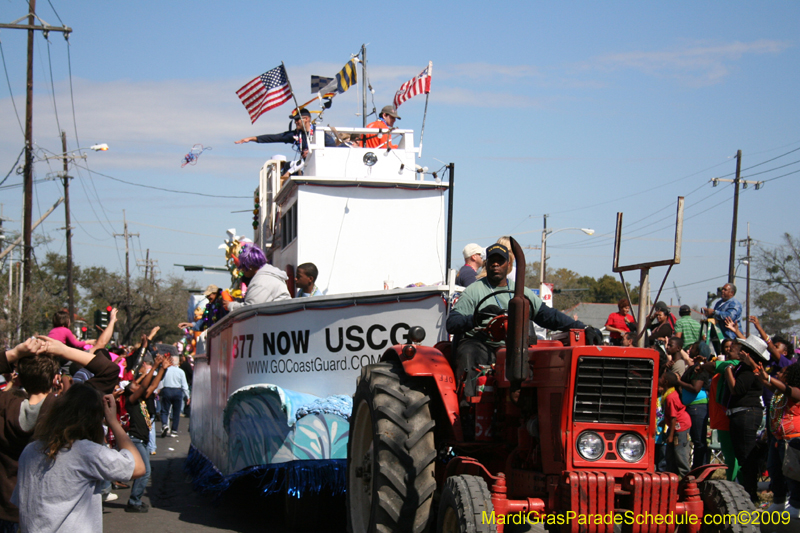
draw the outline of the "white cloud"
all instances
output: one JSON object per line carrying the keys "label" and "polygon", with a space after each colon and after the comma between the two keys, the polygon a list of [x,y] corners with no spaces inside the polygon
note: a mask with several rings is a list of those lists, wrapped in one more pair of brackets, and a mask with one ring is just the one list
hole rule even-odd
{"label": "white cloud", "polygon": [[672,50],[650,51],[636,51],[605,55],[595,58],[592,62],[581,65],[585,68],[595,68],[603,70],[634,69],[650,75],[674,78],[691,85],[709,85],[717,83],[729,74],[732,63],[747,55],[779,54],[792,45],[788,41],[758,40],[749,43],[737,41],[725,44],[696,44]]}

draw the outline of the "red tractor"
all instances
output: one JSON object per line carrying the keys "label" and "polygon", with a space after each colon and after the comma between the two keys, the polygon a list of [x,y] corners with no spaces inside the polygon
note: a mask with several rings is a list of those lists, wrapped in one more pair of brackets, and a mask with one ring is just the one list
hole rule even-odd
{"label": "red tractor", "polygon": [[529,304],[523,294],[525,264],[521,247],[511,241],[517,261],[516,291],[507,313],[490,326],[493,332],[505,331],[506,346],[496,352],[496,363],[479,377],[477,396],[464,398],[448,342],[430,348],[418,344],[425,333],[412,327],[410,344],[394,346],[383,355],[382,362],[364,368],[355,392],[348,447],[347,494],[348,529],[351,533],[439,531],[444,532],[502,532],[507,524],[543,524],[551,532],[640,532],[759,531],[745,519],[732,518],[741,511],[756,513],[745,491],[736,483],[711,479],[711,474],[723,465],[710,465],[694,470],[681,480],[676,474],[655,472],[654,458],[659,355],[654,349],[586,345],[583,330],[572,330],[557,340],[528,340]]}

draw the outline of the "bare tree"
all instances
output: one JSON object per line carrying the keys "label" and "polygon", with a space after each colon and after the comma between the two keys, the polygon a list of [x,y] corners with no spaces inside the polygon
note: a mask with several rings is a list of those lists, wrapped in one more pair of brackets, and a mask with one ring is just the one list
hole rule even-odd
{"label": "bare tree", "polygon": [[767,289],[758,292],[759,294],[770,291],[776,291],[785,295],[790,303],[795,306],[800,306],[800,239],[785,232],[782,244],[773,248],[758,247],[754,259],[755,266],[765,275],[764,279]]}

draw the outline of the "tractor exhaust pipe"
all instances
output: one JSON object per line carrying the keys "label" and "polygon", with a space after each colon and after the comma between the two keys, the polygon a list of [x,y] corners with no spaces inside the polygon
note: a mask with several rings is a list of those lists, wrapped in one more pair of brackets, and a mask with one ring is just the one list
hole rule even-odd
{"label": "tractor exhaust pipe", "polygon": [[509,303],[508,314],[509,312],[506,345],[506,377],[511,383],[520,382],[528,377],[528,364],[527,351],[529,344],[530,303],[524,294],[526,265],[523,250],[516,240],[512,236],[510,240],[511,248],[516,260],[515,293]]}

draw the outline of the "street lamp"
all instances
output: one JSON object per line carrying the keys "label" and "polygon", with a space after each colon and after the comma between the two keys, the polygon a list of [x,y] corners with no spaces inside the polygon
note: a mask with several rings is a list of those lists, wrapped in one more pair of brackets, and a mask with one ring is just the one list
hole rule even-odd
{"label": "street lamp", "polygon": [[561,228],[563,229],[549,230],[545,229],[542,231],[541,248],[540,273],[540,288],[544,284],[545,278],[546,241],[549,236],[558,232],[571,230],[580,231],[590,236],[594,234],[594,230],[587,228]]}
{"label": "street lamp", "polygon": [[[70,322],[74,322],[74,295],[72,275],[71,223],[70,218],[69,193],[69,186],[68,165],[69,161],[73,161],[77,158],[82,159],[86,159],[86,154],[77,153],[87,148],[80,148],[67,153],[66,134],[62,131],[61,139],[63,153],[59,155],[45,157],[45,159],[63,159],[63,173],[62,177],[64,190],[66,231],[67,278],[68,306],[68,310],[70,318]],[[107,151],[109,148],[106,143],[91,145],[88,149],[96,151]]]}

